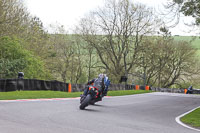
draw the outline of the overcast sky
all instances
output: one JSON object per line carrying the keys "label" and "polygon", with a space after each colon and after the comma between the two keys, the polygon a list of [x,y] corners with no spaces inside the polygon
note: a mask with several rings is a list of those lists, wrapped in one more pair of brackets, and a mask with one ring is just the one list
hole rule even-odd
{"label": "overcast sky", "polygon": [[[74,25],[78,23],[79,18],[83,17],[84,15],[85,14],[101,5],[102,7],[104,0],[25,0],[26,7],[27,7],[29,12],[34,16],[36,16],[40,18],[46,28],[49,24],[53,24],[57,23],[65,26],[66,29],[72,29]],[[133,0],[134,2],[138,2],[146,5],[153,8],[157,11],[158,11],[163,9],[162,5],[168,1],[166,0]],[[176,28],[172,29],[171,30],[171,31],[173,35],[188,35],[188,33],[182,32],[186,29],[183,24],[179,24]]]}

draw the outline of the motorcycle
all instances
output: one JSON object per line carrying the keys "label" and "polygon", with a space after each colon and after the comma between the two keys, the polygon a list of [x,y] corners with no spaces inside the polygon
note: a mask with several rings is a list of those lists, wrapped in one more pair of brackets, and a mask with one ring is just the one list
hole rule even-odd
{"label": "motorcycle", "polygon": [[101,91],[97,88],[91,85],[90,84],[88,92],[86,97],[81,96],[80,103],[81,105],[78,107],[82,110],[86,108],[84,107],[87,107],[89,105],[93,105],[97,102],[102,100],[103,94],[102,96],[102,91]]}

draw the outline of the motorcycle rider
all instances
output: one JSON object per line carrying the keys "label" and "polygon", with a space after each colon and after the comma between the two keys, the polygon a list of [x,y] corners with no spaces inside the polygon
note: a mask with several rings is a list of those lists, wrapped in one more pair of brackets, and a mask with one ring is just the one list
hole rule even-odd
{"label": "motorcycle rider", "polygon": [[92,80],[87,83],[87,86],[84,91],[83,95],[81,95],[81,99],[84,99],[87,95],[89,89],[89,85],[92,85],[97,88],[101,90],[102,92],[102,97],[107,95],[108,89],[109,84],[110,86],[110,81],[107,76],[106,74],[100,74],[97,76],[99,77]]}
{"label": "motorcycle rider", "polygon": [[18,79],[23,79],[24,77],[24,73],[22,72],[18,72]]}
{"label": "motorcycle rider", "polygon": [[186,94],[192,94],[193,93],[193,89],[192,85],[190,86],[189,87],[187,90]]}

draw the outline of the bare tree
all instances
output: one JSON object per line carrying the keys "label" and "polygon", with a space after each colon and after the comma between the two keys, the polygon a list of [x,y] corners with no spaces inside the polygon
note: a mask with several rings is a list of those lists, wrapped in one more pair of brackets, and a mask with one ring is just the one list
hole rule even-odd
{"label": "bare tree", "polygon": [[169,87],[172,85],[176,84],[180,84],[181,79],[186,81],[190,76],[190,78],[195,75],[198,74],[197,63],[198,61],[195,54],[196,50],[192,48],[191,44],[189,42],[179,41],[174,41],[172,37],[168,37],[164,36],[166,37],[152,37],[152,38],[145,41],[144,42],[144,48],[142,52],[141,50],[140,57],[141,57],[145,60],[143,64],[141,59],[140,58],[139,67],[139,71],[141,75],[143,72],[143,68],[146,72],[146,84],[152,85],[160,87]]}
{"label": "bare tree", "polygon": [[0,0],[0,36],[8,36],[15,35],[19,34],[19,33],[24,31],[24,28],[26,28],[25,22],[27,22],[29,18],[29,15],[26,9],[23,4],[23,1],[17,0]]}
{"label": "bare tree", "polygon": [[[63,26],[57,25],[56,26],[52,26],[52,31],[54,31],[54,35],[53,33],[50,37],[49,53],[49,57],[47,61],[48,67],[51,71],[52,74],[54,75],[55,79],[60,80],[60,79],[64,82],[68,81],[67,80],[67,77],[71,63],[72,57],[74,54],[73,48],[73,44],[71,42],[67,37],[67,35],[66,31],[65,31]],[[70,78],[69,75],[68,78]],[[69,82],[69,79],[68,80]]]}
{"label": "bare tree", "polygon": [[84,52],[80,38],[77,38],[77,35],[71,35],[66,33],[69,33],[65,30],[64,26],[58,24],[56,25],[51,25],[51,30],[55,33],[50,35],[50,44],[48,49],[49,52],[47,60],[48,67],[54,75],[55,79],[60,80],[64,82],[77,83],[84,82],[79,80],[82,80],[87,81],[86,77],[85,80],[82,78],[85,74],[84,73],[85,67],[84,69],[83,63],[85,62],[83,54]]}
{"label": "bare tree", "polygon": [[92,12],[87,16],[80,22],[79,30],[84,40],[95,49],[103,65],[101,67],[107,71],[111,75],[115,78],[115,82],[119,81],[120,76],[127,75],[134,65],[136,61],[136,57],[139,50],[139,46],[142,45],[142,40],[146,35],[150,35],[155,29],[155,25],[159,23],[153,15],[150,9],[147,8],[143,5],[135,5],[128,0],[121,0],[117,1],[113,0],[108,0],[110,1],[106,1],[105,6],[97,10]]}

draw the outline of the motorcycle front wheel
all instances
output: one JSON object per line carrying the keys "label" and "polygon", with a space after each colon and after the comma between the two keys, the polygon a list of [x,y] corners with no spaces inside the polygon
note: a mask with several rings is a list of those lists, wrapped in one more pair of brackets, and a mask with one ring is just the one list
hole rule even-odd
{"label": "motorcycle front wheel", "polygon": [[85,107],[89,105],[89,101],[90,102],[92,98],[90,94],[89,93],[83,101],[82,101],[80,106],[78,107],[82,110],[86,108]]}

